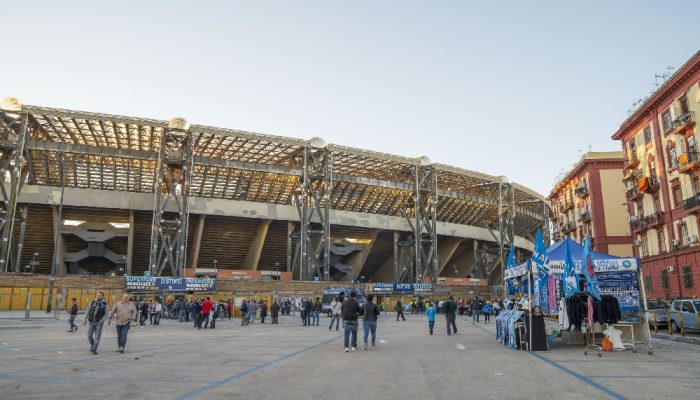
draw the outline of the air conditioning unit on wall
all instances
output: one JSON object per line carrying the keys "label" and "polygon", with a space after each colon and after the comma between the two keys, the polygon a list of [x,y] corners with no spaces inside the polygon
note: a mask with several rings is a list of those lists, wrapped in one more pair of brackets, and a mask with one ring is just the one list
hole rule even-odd
{"label": "air conditioning unit on wall", "polygon": [[673,273],[675,271],[675,267],[673,266],[668,266],[666,267],[668,272],[671,273]]}
{"label": "air conditioning unit on wall", "polygon": [[696,235],[690,235],[686,238],[685,242],[688,243],[697,243],[698,241],[698,236]]}
{"label": "air conditioning unit on wall", "polygon": [[634,242],[633,242],[635,246],[639,246],[641,243],[641,241],[637,239],[635,239]]}

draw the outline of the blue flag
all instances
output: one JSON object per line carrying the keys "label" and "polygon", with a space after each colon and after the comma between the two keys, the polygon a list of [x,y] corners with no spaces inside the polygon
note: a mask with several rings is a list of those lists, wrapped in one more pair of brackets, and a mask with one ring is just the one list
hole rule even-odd
{"label": "blue flag", "polygon": [[[515,268],[515,250],[512,244],[511,245],[507,262],[507,266],[506,266],[508,270]],[[506,279],[507,290],[509,295],[513,295],[516,294],[516,285],[517,287],[516,279]]]}
{"label": "blue flag", "polygon": [[586,291],[596,299],[601,301],[600,291],[593,263],[591,256],[590,244],[590,240],[587,235],[583,241],[582,267],[584,274],[586,278]]}
{"label": "blue flag", "polygon": [[579,284],[577,276],[576,277],[574,262],[570,250],[569,243],[567,240],[565,249],[564,268],[562,275],[562,285],[564,292],[564,297],[568,299],[576,292],[579,291]]}
{"label": "blue flag", "polygon": [[[546,252],[546,247],[543,238],[542,234],[541,229],[537,229],[534,247],[531,259],[533,266],[537,266],[537,271],[539,279],[542,280],[547,278],[550,272],[548,264],[548,258]],[[534,273],[534,267],[533,270]]]}

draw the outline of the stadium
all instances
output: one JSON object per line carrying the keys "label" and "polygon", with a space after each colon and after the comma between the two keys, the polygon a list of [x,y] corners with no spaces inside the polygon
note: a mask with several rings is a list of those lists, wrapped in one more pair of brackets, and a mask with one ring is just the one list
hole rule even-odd
{"label": "stadium", "polygon": [[509,247],[514,244],[519,260],[530,254],[535,230],[549,226],[548,209],[544,197],[529,189],[500,177],[431,162],[427,157],[411,158],[325,143],[320,137],[306,140],[192,124],[180,117],[166,121],[24,105],[11,97],[0,102],[0,133],[4,182],[2,195],[0,271],[17,274],[196,276],[216,274],[220,278],[243,276],[253,279],[362,282],[439,282],[449,279],[480,279],[490,286],[500,285]]}

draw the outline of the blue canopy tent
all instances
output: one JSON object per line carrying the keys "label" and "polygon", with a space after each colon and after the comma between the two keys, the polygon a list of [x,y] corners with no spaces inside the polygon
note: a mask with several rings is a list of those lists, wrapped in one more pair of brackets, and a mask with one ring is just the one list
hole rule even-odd
{"label": "blue canopy tent", "polygon": [[[618,257],[599,252],[592,251],[591,258],[598,278],[601,294],[610,294],[617,298],[623,313],[628,314],[637,313],[639,309],[639,286],[637,274],[639,269],[640,263],[639,259],[632,257]],[[564,261],[567,241],[572,256],[577,274],[582,274],[582,266],[583,246],[568,237],[563,240],[547,248],[548,264],[550,271],[555,277],[557,301],[561,296],[561,281],[560,277],[564,269]],[[529,260],[525,263],[505,271],[507,280],[516,279],[517,284],[511,284],[510,287],[514,287],[527,284],[527,268],[529,264]],[[521,293],[527,292],[521,289]]]}

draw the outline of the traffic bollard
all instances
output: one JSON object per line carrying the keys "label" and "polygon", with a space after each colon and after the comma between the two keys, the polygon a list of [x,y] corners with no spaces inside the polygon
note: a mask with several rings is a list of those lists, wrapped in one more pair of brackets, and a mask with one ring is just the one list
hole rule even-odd
{"label": "traffic bollard", "polygon": [[658,328],[657,311],[655,310],[653,311],[654,323],[654,333],[658,333]]}
{"label": "traffic bollard", "polygon": [[31,302],[32,294],[30,293],[26,295],[25,308],[25,320],[29,320],[30,318]]}
{"label": "traffic bollard", "polygon": [[683,315],[682,312],[678,312],[679,319],[680,323],[680,330],[681,336],[685,336],[684,323],[683,319]]}

